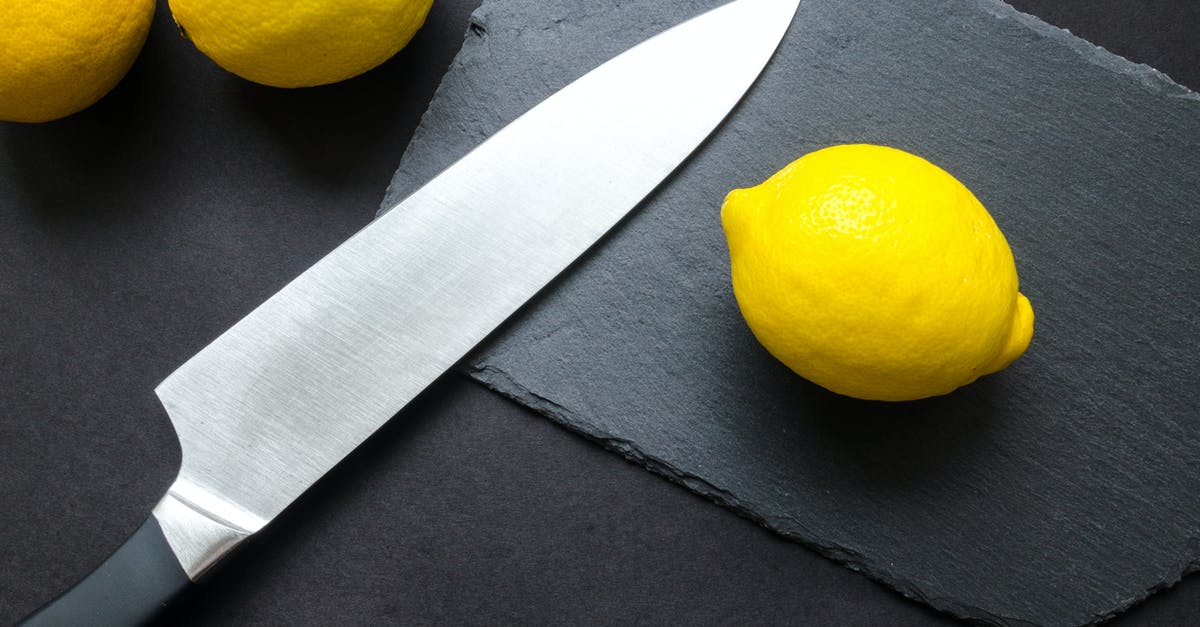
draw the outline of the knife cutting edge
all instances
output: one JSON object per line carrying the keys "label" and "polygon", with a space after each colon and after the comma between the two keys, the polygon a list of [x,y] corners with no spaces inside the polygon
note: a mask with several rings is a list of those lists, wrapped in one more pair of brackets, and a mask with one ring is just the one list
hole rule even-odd
{"label": "knife cutting edge", "polygon": [[26,619],[26,625],[119,625],[145,623],[234,548],[265,525],[567,267],[658,186],[717,127],[763,70],[793,19],[800,0],[736,0],[653,37],[596,68],[527,112],[323,258],[182,365],[155,389],[181,441],[182,461],[178,476],[142,526],[92,574]]}

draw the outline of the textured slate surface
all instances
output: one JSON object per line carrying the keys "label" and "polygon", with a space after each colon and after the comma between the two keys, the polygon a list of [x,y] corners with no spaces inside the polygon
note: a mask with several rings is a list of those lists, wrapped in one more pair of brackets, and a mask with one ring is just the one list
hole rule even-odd
{"label": "textured slate surface", "polygon": [[[475,379],[732,508],[935,607],[966,617],[1014,623],[1077,624],[1105,618],[1200,565],[1200,425],[1192,397],[1200,385],[1200,361],[1195,354],[1200,294],[1196,174],[1200,169],[1200,98],[1145,66],[1134,65],[995,1],[855,4],[815,0],[804,3],[781,52],[743,105],[702,151],[610,237],[463,366]],[[728,284],[727,258],[716,214],[725,191],[758,182],[800,154],[830,144],[858,141],[889,144],[917,152],[948,169],[976,192],[1008,236],[1039,321],[1031,351],[1010,369],[947,397],[898,405],[864,403],[832,395],[793,376],[758,347],[740,321]],[[720,2],[595,2],[487,1],[475,15],[472,32],[407,151],[383,207],[389,206],[529,106],[624,47]]]}

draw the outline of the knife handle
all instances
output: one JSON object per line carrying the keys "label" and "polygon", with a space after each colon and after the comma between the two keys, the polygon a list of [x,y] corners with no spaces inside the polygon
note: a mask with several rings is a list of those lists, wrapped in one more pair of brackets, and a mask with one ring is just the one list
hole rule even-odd
{"label": "knife handle", "polygon": [[32,627],[52,627],[86,625],[99,627],[141,625],[150,621],[192,583],[167,542],[155,516],[151,514],[137,531],[100,566],[72,588],[22,621],[21,625]]}

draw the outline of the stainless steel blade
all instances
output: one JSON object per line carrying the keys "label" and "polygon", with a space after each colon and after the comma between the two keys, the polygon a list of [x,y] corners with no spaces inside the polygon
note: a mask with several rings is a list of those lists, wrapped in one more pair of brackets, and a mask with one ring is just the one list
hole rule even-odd
{"label": "stainless steel blade", "polygon": [[528,112],[317,263],[179,368],[156,388],[182,442],[182,466],[178,478],[154,512],[173,551],[193,579],[245,537],[262,527],[585,251],[676,168],[733,108],[770,58],[795,14],[799,0],[737,0],[656,36],[599,67]]}

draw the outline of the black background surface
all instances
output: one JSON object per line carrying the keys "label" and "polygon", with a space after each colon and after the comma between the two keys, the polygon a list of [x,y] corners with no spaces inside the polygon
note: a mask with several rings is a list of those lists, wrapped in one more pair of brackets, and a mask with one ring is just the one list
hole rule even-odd
{"label": "black background surface", "polygon": [[[85,574],[137,527],[174,476],[179,455],[173,432],[151,391],[161,378],[276,289],[370,219],[413,128],[461,40],[473,3],[439,0],[425,28],[404,53],[368,75],[334,86],[290,93],[249,84],[223,73],[176,36],[163,3],[146,48],[130,76],[100,104],[67,120],[43,125],[0,124],[0,525],[0,624],[16,620]],[[731,622],[748,623],[935,624],[949,620],[702,500],[453,375],[440,382],[312,490],[169,617],[183,623]],[[1192,2],[1023,2],[1013,4],[1125,56],[1154,66],[1191,88],[1200,89],[1200,9]],[[1180,624],[1200,621],[1200,585],[1193,576],[1116,620],[1126,624]]]}

